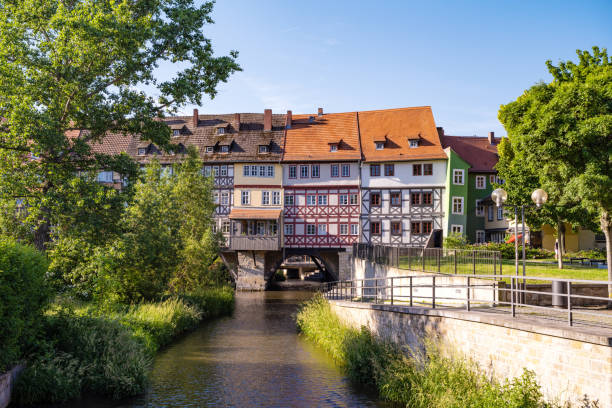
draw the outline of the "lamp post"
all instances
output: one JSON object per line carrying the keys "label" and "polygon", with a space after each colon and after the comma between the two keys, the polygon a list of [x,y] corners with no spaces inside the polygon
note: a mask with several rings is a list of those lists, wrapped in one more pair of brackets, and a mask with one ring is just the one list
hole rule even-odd
{"label": "lamp post", "polygon": [[[515,275],[519,276],[518,265],[518,205],[508,205],[504,204],[508,197],[507,193],[503,188],[498,188],[492,192],[491,197],[498,207],[514,207],[515,223],[514,229],[515,243]],[[525,218],[524,213],[526,204],[520,204],[521,212],[522,234],[521,240],[522,248],[522,264],[523,286],[523,290],[525,289],[526,263],[525,234]],[[548,194],[542,189],[535,189],[531,195],[531,198],[537,208],[539,208],[547,202]]]}

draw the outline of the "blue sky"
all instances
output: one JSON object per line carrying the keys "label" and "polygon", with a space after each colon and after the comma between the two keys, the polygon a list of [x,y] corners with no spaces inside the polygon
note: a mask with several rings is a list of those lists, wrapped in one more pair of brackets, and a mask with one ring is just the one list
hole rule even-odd
{"label": "blue sky", "polygon": [[[544,60],[575,59],[575,49],[590,49],[594,44],[612,49],[612,1],[367,1],[276,1],[218,0],[213,15],[216,24],[204,28],[219,56],[233,49],[239,50],[239,62],[244,70],[219,87],[219,93],[214,100],[205,99],[199,108],[202,113],[263,112],[263,108],[272,108],[274,112],[310,113],[322,106],[326,112],[335,112],[431,105],[437,125],[444,127],[447,134],[462,135],[483,135],[492,130],[501,136],[506,133],[497,119],[499,106],[514,99],[539,80],[550,80]],[[162,68],[159,75],[171,75],[171,68]],[[193,105],[180,110],[189,114]]]}

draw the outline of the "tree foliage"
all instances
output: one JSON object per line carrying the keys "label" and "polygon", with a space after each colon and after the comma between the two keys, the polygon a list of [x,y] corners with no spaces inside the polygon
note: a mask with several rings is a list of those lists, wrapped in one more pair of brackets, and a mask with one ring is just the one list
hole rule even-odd
{"label": "tree foliage", "polygon": [[607,238],[609,276],[612,281],[612,253],[610,247],[612,200],[612,67],[606,50],[593,47],[592,52],[577,50],[579,62],[565,61],[556,66],[550,61],[545,62],[554,80],[549,83],[540,82],[526,91],[514,101],[500,108],[499,118],[508,132],[508,140],[500,148],[500,161],[498,168],[502,177],[506,178],[508,190],[513,200],[527,201],[532,187],[541,186],[549,193],[549,203],[539,216],[561,219],[592,228],[597,220]]}
{"label": "tree foliage", "polygon": [[[28,209],[29,220],[34,224],[35,242],[40,249],[49,240],[50,226],[56,223],[56,215],[62,211],[66,195],[77,172],[105,169],[124,175],[130,172],[130,164],[123,158],[92,152],[91,146],[102,140],[110,132],[122,134],[138,134],[162,147],[168,147],[171,131],[158,117],[174,112],[181,106],[190,103],[200,105],[203,94],[215,97],[217,84],[241,68],[236,63],[237,52],[233,51],[227,56],[215,57],[210,39],[205,37],[201,27],[211,23],[212,1],[197,5],[194,0],[75,0],[71,1],[49,0],[0,0],[0,115],[3,119],[0,132],[0,196],[4,198],[21,198]],[[173,77],[157,80],[154,75],[156,69],[163,63],[171,63],[179,70]],[[141,90],[150,89],[155,98]]]}

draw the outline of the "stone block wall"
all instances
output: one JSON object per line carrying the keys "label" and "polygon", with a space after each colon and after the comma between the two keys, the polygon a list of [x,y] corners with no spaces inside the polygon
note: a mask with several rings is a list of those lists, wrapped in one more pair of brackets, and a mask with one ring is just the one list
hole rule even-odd
{"label": "stone block wall", "polygon": [[237,251],[237,263],[236,270],[237,274],[236,281],[236,290],[264,290],[266,286],[265,275],[264,277],[265,259],[266,251]]}

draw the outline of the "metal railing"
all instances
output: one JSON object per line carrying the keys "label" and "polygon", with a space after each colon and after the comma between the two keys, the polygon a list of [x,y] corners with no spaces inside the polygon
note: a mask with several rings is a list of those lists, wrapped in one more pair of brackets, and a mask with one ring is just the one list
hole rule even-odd
{"label": "metal railing", "polygon": [[[558,320],[563,318],[570,327],[577,322],[587,325],[612,328],[612,312],[605,308],[612,301],[609,297],[587,295],[580,285],[585,284],[591,289],[595,285],[607,286],[610,282],[585,280],[529,277],[530,280],[551,282],[551,287],[556,285],[564,288],[564,293],[527,290],[521,285],[522,277],[511,275],[484,275],[446,276],[432,275],[401,276],[359,279],[322,283],[321,289],[325,297],[330,300],[340,300],[409,307],[419,306],[436,309],[441,307],[470,310],[505,312],[516,318],[519,314],[532,317]],[[551,306],[529,304],[529,299],[551,297]],[[500,277],[504,282],[499,281]]]}
{"label": "metal railing", "polygon": [[395,267],[401,269],[450,274],[481,274],[502,275],[502,259],[500,251],[431,248],[415,247],[399,247],[365,244],[361,243],[353,245],[353,257],[370,261],[379,264]]}

